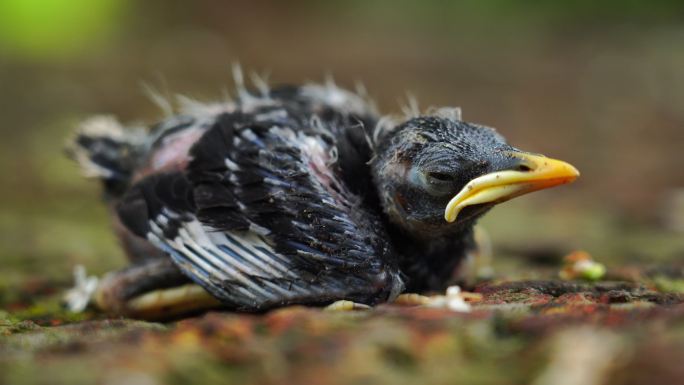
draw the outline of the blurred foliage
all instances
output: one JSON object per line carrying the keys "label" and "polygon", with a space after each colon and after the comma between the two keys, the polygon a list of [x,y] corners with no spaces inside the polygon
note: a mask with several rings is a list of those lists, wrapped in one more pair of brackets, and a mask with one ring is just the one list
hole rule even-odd
{"label": "blurred foliage", "polygon": [[81,52],[109,37],[115,29],[125,7],[127,0],[3,0],[0,4],[0,44],[12,54],[40,58],[61,57],[76,53]]}
{"label": "blurred foliage", "polygon": [[611,23],[628,20],[640,22],[652,22],[656,20],[677,20],[684,17],[684,4],[677,0],[661,0],[646,2],[638,0],[609,0],[603,1],[581,0],[570,1],[536,0],[470,0],[448,1],[435,0],[419,1],[401,0],[397,1],[383,0],[368,1],[357,0],[350,2],[311,2],[334,8],[340,3],[344,3],[348,7],[351,3],[365,14],[403,15],[405,17],[426,21],[429,25],[436,18],[447,16],[459,16],[492,18],[497,21],[504,19],[517,23],[534,21],[543,22],[561,22],[576,23],[584,21],[595,23]]}

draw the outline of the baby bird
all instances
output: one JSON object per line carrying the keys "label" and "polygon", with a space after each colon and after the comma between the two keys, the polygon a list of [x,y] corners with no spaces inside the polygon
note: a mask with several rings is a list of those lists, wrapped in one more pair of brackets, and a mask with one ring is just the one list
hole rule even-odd
{"label": "baby bird", "polygon": [[328,83],[247,90],[241,86],[234,101],[209,105],[186,100],[182,113],[165,119],[150,129],[124,128],[112,118],[98,117],[83,123],[69,151],[87,175],[101,180],[114,218],[114,226],[132,263],[124,270],[107,275],[99,284],[94,302],[108,312],[137,317],[157,318],[215,307],[254,312],[291,304],[324,305],[343,299],[370,306],[392,300],[405,290],[420,292],[444,289],[467,253],[474,248],[473,227],[479,217],[495,205],[519,195],[573,181],[580,173],[568,163],[517,150],[492,128],[462,121],[459,108],[434,109],[431,113],[400,118],[380,117],[368,98]]}

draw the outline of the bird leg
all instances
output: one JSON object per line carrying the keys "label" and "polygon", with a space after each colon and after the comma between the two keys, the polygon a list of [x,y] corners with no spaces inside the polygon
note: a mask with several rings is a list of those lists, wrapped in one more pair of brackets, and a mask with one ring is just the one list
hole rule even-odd
{"label": "bird leg", "polygon": [[349,311],[366,310],[371,309],[371,306],[347,300],[338,300],[329,305],[324,308],[324,310],[329,311]]}
{"label": "bird leg", "polygon": [[152,319],[167,319],[184,314],[221,307],[220,302],[199,286],[193,283],[179,271],[170,259],[160,258],[146,261],[109,274],[102,278],[94,295],[94,304],[100,309],[106,312],[135,318]]}
{"label": "bird leg", "polygon": [[151,319],[166,319],[185,314],[206,310],[213,309],[221,307],[221,303],[207,292],[204,288],[194,283],[190,283],[185,285],[173,288],[163,289],[153,291],[134,297],[127,301],[126,306],[128,313],[138,318]]}
{"label": "bird leg", "polygon": [[415,293],[403,293],[396,297],[393,303],[400,306],[419,306],[428,304],[430,301],[430,297]]}

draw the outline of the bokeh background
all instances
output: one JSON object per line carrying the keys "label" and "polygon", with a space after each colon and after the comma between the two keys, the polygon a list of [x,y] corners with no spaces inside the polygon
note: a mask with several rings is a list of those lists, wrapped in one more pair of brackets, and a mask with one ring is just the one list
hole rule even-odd
{"label": "bokeh background", "polygon": [[362,81],[384,112],[397,112],[408,91],[417,97],[422,107],[437,105],[462,106],[465,119],[496,127],[517,147],[570,161],[583,172],[576,184],[523,197],[495,209],[484,222],[494,240],[498,272],[505,275],[530,258],[583,249],[610,265],[678,261],[684,255],[683,226],[684,146],[684,3],[677,1],[455,1],[249,1],[239,2],[159,0],[4,0],[0,2],[0,173],[0,295],[9,296],[11,286],[42,276],[69,284],[71,267],[79,262],[98,275],[126,263],[109,230],[107,213],[100,201],[98,184],[81,178],[76,167],[63,156],[63,145],[78,122],[91,114],[111,113],[126,122],[152,123],[162,114],[141,89],[146,82],[167,95],[182,94],[210,102],[231,91],[230,65],[238,61],[245,69],[268,74],[272,83],[296,83],[332,75],[342,87]]}

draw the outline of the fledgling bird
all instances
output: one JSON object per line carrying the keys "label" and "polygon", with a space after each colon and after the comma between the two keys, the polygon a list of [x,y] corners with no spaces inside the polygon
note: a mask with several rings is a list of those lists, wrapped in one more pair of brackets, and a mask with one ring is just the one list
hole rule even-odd
{"label": "fledgling bird", "polygon": [[391,300],[404,290],[420,292],[444,289],[467,252],[474,247],[473,227],[478,218],[496,204],[525,193],[571,182],[580,174],[568,163],[525,152],[510,146],[494,129],[462,120],[458,108],[434,109],[432,113],[399,119],[378,116],[372,103],[359,93],[349,92],[330,83],[247,90],[239,85],[236,100],[210,105],[187,101],[182,113],[168,117],[149,130],[124,128],[111,118],[100,117],[86,122],[77,134],[69,152],[81,165],[86,174],[102,180],[108,202],[115,213],[115,226],[132,264],[124,270],[109,274],[99,286],[95,302],[107,311],[136,317],[152,318],[217,306],[243,311],[257,311],[290,304],[325,305],[341,299],[371,305]]}

